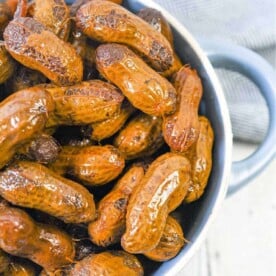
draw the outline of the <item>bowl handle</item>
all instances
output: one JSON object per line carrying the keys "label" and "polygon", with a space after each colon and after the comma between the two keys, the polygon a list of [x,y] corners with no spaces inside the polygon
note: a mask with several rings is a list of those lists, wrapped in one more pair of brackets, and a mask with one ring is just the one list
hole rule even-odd
{"label": "bowl handle", "polygon": [[269,127],[265,138],[254,153],[242,160],[233,162],[232,167],[230,185],[228,191],[228,195],[232,194],[248,183],[251,179],[258,175],[271,160],[275,157],[276,149],[276,73],[270,65],[260,56],[249,49],[227,42],[199,39],[199,43],[207,55],[214,67],[229,69],[241,73],[253,81],[259,88],[266,101],[269,111]]}

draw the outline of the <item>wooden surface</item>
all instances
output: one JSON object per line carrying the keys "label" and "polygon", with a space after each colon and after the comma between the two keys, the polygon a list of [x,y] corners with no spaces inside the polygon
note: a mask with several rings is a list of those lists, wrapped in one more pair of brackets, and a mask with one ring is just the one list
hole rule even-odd
{"label": "wooden surface", "polygon": [[[207,238],[198,252],[183,270],[177,276],[271,276],[276,275],[276,160],[274,160],[263,172],[246,187],[241,190],[236,194],[226,199],[214,223],[209,230]],[[254,150],[254,146],[235,142],[233,159],[238,160]]]}

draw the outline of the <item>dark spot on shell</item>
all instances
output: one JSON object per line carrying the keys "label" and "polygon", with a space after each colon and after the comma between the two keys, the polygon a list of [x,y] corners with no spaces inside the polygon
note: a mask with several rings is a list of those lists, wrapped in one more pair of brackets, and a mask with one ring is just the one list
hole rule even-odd
{"label": "dark spot on shell", "polygon": [[15,22],[11,21],[13,22],[9,23],[4,32],[4,37],[8,50],[15,51],[13,52],[20,53],[22,50],[22,45],[23,47],[26,43],[28,37],[31,33],[23,27]]}
{"label": "dark spot on shell", "polygon": [[30,32],[39,34],[46,30],[46,29],[43,24],[42,24],[36,20],[32,18],[28,17],[20,17],[13,21],[16,23],[22,24],[24,26],[21,28],[25,28],[29,30]]}
{"label": "dark spot on shell", "polygon": [[121,198],[117,200],[114,202],[114,207],[119,210],[122,211],[124,210],[127,204],[127,199],[125,198]]}
{"label": "dark spot on shell", "polygon": [[169,68],[172,65],[173,61],[173,57],[171,53],[163,46],[158,41],[154,40],[151,46],[151,48],[149,54],[150,56],[153,60],[153,64],[154,64],[156,68],[160,68],[161,70],[165,70]]}
{"label": "dark spot on shell", "polygon": [[64,17],[65,17],[66,13],[65,7],[61,6],[55,6],[53,9],[53,13],[54,17],[58,19],[59,21],[63,21]]}
{"label": "dark spot on shell", "polygon": [[121,45],[117,44],[104,44],[106,45],[99,46],[96,51],[96,60],[100,61],[98,62],[104,64],[104,66],[109,66],[113,64],[122,60],[127,50],[128,50],[126,46]]}

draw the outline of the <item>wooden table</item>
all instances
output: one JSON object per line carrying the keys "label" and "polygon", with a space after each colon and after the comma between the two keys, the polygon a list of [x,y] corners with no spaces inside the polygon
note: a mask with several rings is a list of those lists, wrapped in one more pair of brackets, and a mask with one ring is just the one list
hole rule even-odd
{"label": "wooden table", "polygon": [[[209,230],[207,238],[199,251],[182,271],[177,276],[276,276],[276,159],[255,179],[246,187],[241,190],[236,194],[226,199],[222,207],[216,220]],[[234,150],[234,159],[238,160],[254,150],[255,146],[239,143],[235,143]]]}

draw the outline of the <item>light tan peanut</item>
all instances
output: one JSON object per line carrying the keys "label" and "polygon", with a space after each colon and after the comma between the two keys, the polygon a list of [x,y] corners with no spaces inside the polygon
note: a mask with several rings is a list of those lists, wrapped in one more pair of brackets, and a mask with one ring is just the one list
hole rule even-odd
{"label": "light tan peanut", "polygon": [[176,107],[176,91],[169,81],[161,76],[147,65],[133,52],[124,45],[114,44],[105,44],[99,46],[96,50],[96,60],[97,68],[104,77],[119,87],[124,95],[126,96],[133,106],[150,115],[155,116],[162,116],[166,114],[170,114],[174,112]]}
{"label": "light tan peanut", "polygon": [[120,241],[121,237],[125,230],[125,220],[127,205],[131,194],[135,188],[139,184],[141,180],[144,175],[144,169],[140,166],[135,165],[127,171],[117,183],[113,189],[99,202],[98,209],[98,217],[94,222],[90,223],[88,229],[90,237],[92,242],[100,246],[108,246],[112,244],[116,243]]}
{"label": "light tan peanut", "polygon": [[199,136],[197,141],[184,155],[191,161],[192,169],[192,182],[188,190],[188,192],[185,198],[185,202],[189,203],[196,200],[201,197],[204,192],[206,186],[208,181],[212,166],[212,148],[214,139],[214,135],[212,127],[208,119],[203,116],[199,116]]}
{"label": "light tan peanut", "polygon": [[126,225],[126,231],[122,238],[121,243],[122,247],[129,253],[144,253],[155,248],[158,244],[160,240],[165,227],[169,210],[168,207],[168,202],[175,191],[181,186],[185,185],[190,179],[190,165],[188,159],[177,154],[171,153],[167,153],[157,158],[152,164],[151,164],[142,180],[132,194],[127,208]]}
{"label": "light tan peanut", "polygon": [[92,193],[91,195],[88,190],[81,185],[77,183],[59,176],[45,167],[37,163],[25,161],[19,161],[0,173],[0,195],[5,199],[15,205],[37,209],[56,217],[68,223],[90,222],[96,217],[95,206]]}

